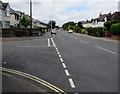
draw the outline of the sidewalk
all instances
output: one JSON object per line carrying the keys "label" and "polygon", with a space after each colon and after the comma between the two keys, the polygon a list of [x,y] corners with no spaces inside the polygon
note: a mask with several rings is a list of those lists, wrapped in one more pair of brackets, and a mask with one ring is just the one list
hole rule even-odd
{"label": "sidewalk", "polygon": [[32,82],[29,80],[27,80],[23,78],[13,75],[6,73],[2,73],[2,90],[3,94],[5,92],[14,92],[12,93],[17,92],[19,92],[17,93],[24,92],[22,93],[27,92],[24,94],[28,93],[28,94],[32,92],[40,92],[42,94],[42,93],[46,94],[50,94],[47,92],[48,91],[42,88],[41,87],[43,86],[40,87],[36,85]]}
{"label": "sidewalk", "polygon": [[88,37],[94,39],[102,40],[107,42],[111,42],[118,43],[119,41],[120,40],[116,40],[108,37],[98,37],[92,36],[85,34],[74,33],[74,34],[83,36]]}

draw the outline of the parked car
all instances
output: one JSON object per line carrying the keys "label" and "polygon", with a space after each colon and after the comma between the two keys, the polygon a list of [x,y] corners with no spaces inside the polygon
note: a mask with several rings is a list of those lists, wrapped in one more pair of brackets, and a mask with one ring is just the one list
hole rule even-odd
{"label": "parked car", "polygon": [[54,29],[52,29],[51,34],[56,34],[56,30]]}
{"label": "parked car", "polygon": [[68,32],[69,33],[73,33],[73,30],[70,29]]}

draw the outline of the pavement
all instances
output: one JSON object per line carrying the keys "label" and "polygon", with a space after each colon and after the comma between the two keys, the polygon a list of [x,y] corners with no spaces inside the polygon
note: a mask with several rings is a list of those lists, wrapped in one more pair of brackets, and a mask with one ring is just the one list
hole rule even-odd
{"label": "pavement", "polygon": [[[110,41],[102,39],[102,38],[98,39],[84,35],[71,33],[71,34],[68,33],[61,30],[57,30],[57,34],[55,36],[51,37],[49,33],[46,34],[47,37],[39,38],[35,38],[25,40],[17,41],[13,39],[10,42],[9,39],[4,39],[3,42],[3,58],[2,67],[9,69],[12,69],[20,71],[24,73],[27,73],[39,78],[44,80],[59,88],[59,89],[69,93],[74,93],[78,94],[84,92],[89,92],[88,94],[91,92],[96,94],[96,92],[108,92],[108,94],[116,94],[117,91],[118,93],[118,42]],[[6,86],[5,87],[4,91],[7,91]],[[38,86],[38,84],[34,83],[35,86]],[[28,79],[27,82],[29,83]],[[19,90],[19,87],[18,89],[15,90]]]}

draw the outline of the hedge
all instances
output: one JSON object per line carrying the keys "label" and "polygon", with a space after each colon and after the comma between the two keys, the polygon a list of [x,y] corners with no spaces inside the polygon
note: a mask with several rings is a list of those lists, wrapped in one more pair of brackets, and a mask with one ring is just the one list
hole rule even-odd
{"label": "hedge", "polygon": [[120,35],[120,23],[116,23],[118,24],[112,24],[111,29],[110,27],[110,32],[114,35]]}
{"label": "hedge", "polygon": [[89,35],[99,37],[104,37],[105,35],[105,28],[103,27],[89,27],[91,28],[87,28],[88,34]]}

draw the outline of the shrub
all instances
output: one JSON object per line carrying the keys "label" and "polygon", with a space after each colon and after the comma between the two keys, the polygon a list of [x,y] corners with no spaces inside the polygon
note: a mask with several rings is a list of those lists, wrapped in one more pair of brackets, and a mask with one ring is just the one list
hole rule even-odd
{"label": "shrub", "polygon": [[76,25],[72,28],[74,28],[74,32],[78,33],[80,30],[79,26],[77,25]]}
{"label": "shrub", "polygon": [[68,30],[71,30],[69,29],[74,30],[74,27],[71,25],[69,25],[68,28]]}
{"label": "shrub", "polygon": [[87,30],[85,29],[81,29],[81,34],[87,34]]}
{"label": "shrub", "polygon": [[112,24],[110,31],[113,35],[120,35],[120,23],[116,23],[118,24]]}
{"label": "shrub", "polygon": [[105,36],[105,32],[104,34],[105,31],[105,28],[103,27],[92,27],[94,28],[91,27],[89,28],[87,28],[88,35],[100,37],[104,37]]}

